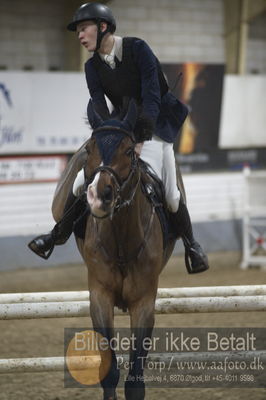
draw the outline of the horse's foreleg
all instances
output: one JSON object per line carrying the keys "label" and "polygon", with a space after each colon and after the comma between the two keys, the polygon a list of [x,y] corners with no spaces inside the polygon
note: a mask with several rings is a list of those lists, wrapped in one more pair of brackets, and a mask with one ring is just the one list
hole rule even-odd
{"label": "horse's foreleg", "polygon": [[133,344],[130,353],[130,367],[126,382],[125,383],[125,392],[126,400],[143,400],[145,396],[145,386],[143,373],[146,359],[148,353],[147,338],[151,338],[154,322],[154,310],[155,298],[151,297],[146,297],[133,304],[129,309],[131,320],[131,332],[133,340],[132,339]]}
{"label": "horse's foreleg", "polygon": [[[113,298],[111,294],[105,291],[96,291],[92,290],[90,296],[90,312],[93,324],[94,329],[110,342],[111,338],[114,336],[113,323],[113,315],[114,303]],[[119,380],[119,370],[117,366],[117,361],[115,353],[113,350],[110,350],[111,354],[111,362],[109,372],[104,374],[102,371],[106,369],[106,365],[102,365],[106,360],[102,358],[101,368],[100,372],[100,376],[106,375],[101,379],[101,385],[104,391],[104,400],[113,400],[117,399],[115,390]]]}

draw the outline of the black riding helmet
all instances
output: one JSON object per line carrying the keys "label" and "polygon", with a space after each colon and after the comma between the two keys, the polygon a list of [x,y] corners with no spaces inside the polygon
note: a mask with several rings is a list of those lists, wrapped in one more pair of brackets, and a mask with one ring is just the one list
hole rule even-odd
{"label": "black riding helmet", "polygon": [[[114,33],[116,29],[116,22],[114,17],[110,9],[106,6],[100,3],[93,2],[95,3],[86,3],[80,6],[76,11],[73,17],[73,21],[67,25],[67,29],[71,31],[76,31],[78,24],[83,21],[90,20],[94,20],[98,27],[98,31],[96,49],[94,50],[98,50],[100,46],[102,38],[107,32]],[[101,32],[100,26],[101,22],[106,22],[108,25],[106,31]]]}

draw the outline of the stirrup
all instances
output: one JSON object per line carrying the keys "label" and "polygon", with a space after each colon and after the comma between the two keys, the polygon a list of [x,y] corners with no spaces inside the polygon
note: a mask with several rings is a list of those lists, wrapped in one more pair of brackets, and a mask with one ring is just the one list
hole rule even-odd
{"label": "stirrup", "polygon": [[37,239],[33,239],[28,245],[29,248],[36,254],[42,258],[46,260],[49,258],[53,251],[55,246],[55,245],[54,241],[51,247],[46,253],[43,251],[39,250],[35,243],[35,240]]}
{"label": "stirrup", "polygon": [[[197,251],[192,247],[190,247],[190,249],[185,248],[185,263],[187,270],[189,274],[193,274],[203,272],[209,269],[208,261],[206,256],[203,256],[199,255]],[[191,252],[194,252],[197,257],[202,259],[202,262],[198,265],[200,266],[192,268],[192,264],[189,253]]]}

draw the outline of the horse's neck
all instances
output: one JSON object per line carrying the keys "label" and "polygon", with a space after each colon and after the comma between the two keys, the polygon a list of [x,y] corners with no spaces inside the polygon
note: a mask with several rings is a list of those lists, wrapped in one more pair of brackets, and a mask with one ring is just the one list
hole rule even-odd
{"label": "horse's neck", "polygon": [[139,184],[134,197],[130,204],[122,208],[117,212],[114,215],[112,219],[103,220],[99,222],[98,229],[102,242],[107,245],[111,245],[112,240],[121,242],[122,241],[124,245],[128,250],[133,249],[144,239],[146,227],[148,225],[151,212],[151,206],[142,192],[140,185]]}
{"label": "horse's neck", "polygon": [[126,206],[117,213],[115,221],[116,226],[119,230],[119,232],[124,233],[124,237],[128,237],[129,241],[133,237],[141,237],[143,233],[143,225],[145,222],[149,213],[150,207],[145,197],[142,192],[140,184],[137,189],[134,197],[130,205]]}
{"label": "horse's neck", "polygon": [[102,256],[108,263],[113,262],[123,264],[127,264],[138,257],[145,243],[150,230],[151,224],[154,215],[152,207],[150,203],[142,192],[140,184],[138,187],[132,201],[128,206],[123,207],[114,215],[112,219],[109,218],[101,220],[89,219],[92,223],[91,227],[94,239],[91,246],[98,249],[102,254]]}

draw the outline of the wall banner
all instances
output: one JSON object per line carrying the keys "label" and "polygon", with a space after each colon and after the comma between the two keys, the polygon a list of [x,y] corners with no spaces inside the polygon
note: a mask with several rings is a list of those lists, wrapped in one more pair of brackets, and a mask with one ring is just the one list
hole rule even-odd
{"label": "wall banner", "polygon": [[86,122],[86,109],[89,98],[89,94],[83,73],[4,72],[0,72],[0,154],[70,153],[76,151],[88,138],[91,134],[91,128]]}
{"label": "wall banner", "polygon": [[55,155],[47,156],[42,155],[38,156],[24,156],[2,157],[0,159],[0,185],[5,184],[24,183],[57,182],[67,164],[67,156],[60,155],[56,156]]}
{"label": "wall banner", "polygon": [[163,64],[162,66],[170,87],[174,94],[189,107],[190,111],[175,144],[176,157],[183,171],[187,172],[196,171],[230,169],[240,169],[248,163],[251,167],[260,168],[266,167],[266,137],[265,133],[266,115],[263,111],[264,98],[266,89],[266,78],[262,76],[236,76],[224,75],[224,66],[216,64],[205,64],[188,63],[184,64]]}
{"label": "wall banner", "polygon": [[[176,156],[183,171],[201,171],[242,168],[245,163],[258,168],[266,167],[266,137],[265,133],[266,115],[263,108],[266,89],[266,76],[241,76],[224,75],[224,65],[187,63],[188,64],[163,64],[162,66],[172,92],[191,109],[175,144]],[[0,71],[0,155],[72,154],[91,136],[91,129],[87,122],[86,109],[89,98],[89,94],[86,83],[84,73],[40,72],[11,72]]]}

